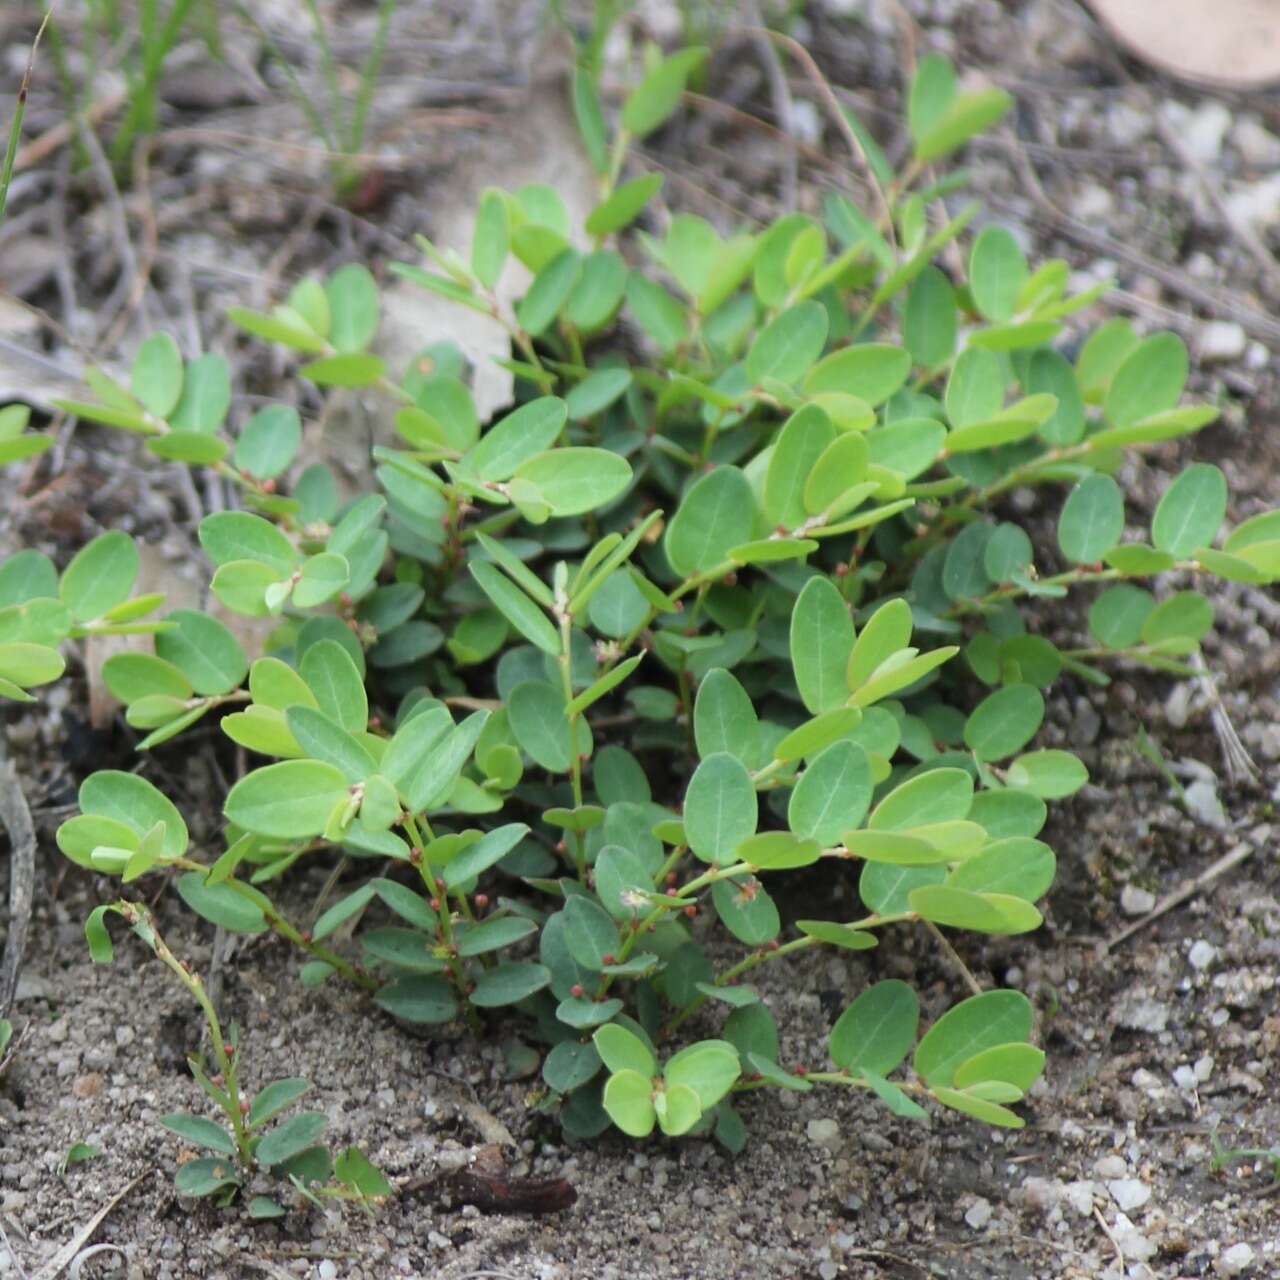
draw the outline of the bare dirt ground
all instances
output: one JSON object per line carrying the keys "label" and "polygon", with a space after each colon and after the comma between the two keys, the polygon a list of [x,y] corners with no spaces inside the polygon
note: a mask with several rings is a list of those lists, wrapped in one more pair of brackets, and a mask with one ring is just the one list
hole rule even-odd
{"label": "bare dirt ground", "polygon": [[[336,1145],[356,1141],[397,1181],[482,1141],[478,1113],[505,1123],[520,1147],[514,1171],[569,1178],[579,1193],[573,1210],[544,1218],[493,1216],[405,1197],[377,1216],[300,1209],[269,1225],[174,1197],[170,1181],[181,1147],[154,1119],[201,1104],[183,1061],[199,1030],[163,970],[127,943],[110,969],[89,964],[80,922],[109,887],[63,863],[50,839],[85,771],[131,758],[124,728],[90,729],[78,680],[6,715],[8,741],[40,831],[36,912],[14,1020],[26,1031],[0,1090],[0,1275],[54,1277],[68,1265],[55,1256],[112,1198],[125,1193],[91,1238],[117,1247],[83,1260],[81,1277],[632,1277],[1182,1277],[1280,1274],[1272,1160],[1256,1156],[1215,1172],[1214,1149],[1278,1145],[1280,893],[1272,793],[1280,744],[1274,594],[1234,587],[1216,594],[1220,623],[1204,654],[1225,711],[1261,769],[1256,784],[1229,780],[1207,690],[1121,671],[1106,691],[1062,681],[1045,734],[1084,756],[1094,781],[1050,820],[1061,870],[1039,934],[961,949],[982,982],[1022,987],[1036,1003],[1050,1066],[1020,1133],[991,1132],[944,1116],[921,1128],[829,1091],[754,1098],[745,1108],[752,1141],[736,1160],[708,1142],[571,1145],[527,1106],[533,1080],[506,1081],[500,1040],[411,1036],[348,994],[300,989],[291,956],[271,941],[242,946],[222,963],[223,1002],[259,1078],[305,1074]],[[0,237],[0,391],[41,405],[74,385],[84,358],[119,360],[154,326],[229,350],[222,308],[264,302],[301,273],[358,257],[377,266],[410,256],[413,231],[443,236],[476,184],[506,181],[515,154],[573,168],[570,135],[555,136],[558,55],[541,4],[402,4],[366,150],[376,154],[353,211],[328,197],[326,162],[247,31],[226,20],[227,68],[212,70],[202,44],[182,48],[158,136],[121,196],[97,159],[73,172],[69,147],[49,144],[20,168]],[[1061,253],[1087,278],[1110,277],[1118,286],[1091,319],[1119,310],[1183,333],[1200,359],[1196,391],[1224,407],[1221,423],[1129,474],[1134,519],[1147,515],[1171,468],[1193,454],[1228,470],[1238,519],[1280,502],[1275,373],[1280,292],[1280,94],[1219,94],[1179,87],[1118,56],[1078,6],[1065,0],[907,0],[899,7],[825,0],[790,25],[894,155],[904,66],[931,47],[1017,95],[1017,114],[969,157],[976,193],[1042,257]],[[756,6],[709,5],[716,48],[709,88],[643,157],[668,173],[669,203],[752,226],[792,201],[812,209],[827,186],[861,191],[859,174],[802,72],[775,82],[745,28]],[[56,461],[6,479],[5,540],[69,553],[109,522],[155,543],[165,564],[187,558],[203,495],[134,468],[128,443],[64,430]],[[906,934],[869,956],[816,956],[763,982],[794,1062],[819,1061],[832,1006],[873,976],[906,975],[939,1004],[956,982],[941,956]],[[208,738],[149,765],[213,835],[222,785]],[[12,102],[37,8],[20,2],[0,12],[0,100]],[[165,893],[157,917],[179,951],[207,969],[213,938]],[[49,74],[34,90],[26,138],[48,140],[63,107]],[[372,34],[372,9],[342,4],[336,15],[342,55],[357,58]],[[310,76],[292,5],[274,0],[261,16]],[[1134,745],[1143,729],[1178,769],[1188,806]],[[644,21],[664,40],[679,39],[680,12],[652,4]],[[58,1171],[73,1142],[92,1142],[101,1156]],[[321,887],[303,875],[289,890],[303,912]],[[91,94],[109,125],[114,84],[106,78]],[[1163,914],[1147,914],[1197,877],[1206,878]],[[278,371],[260,354],[251,378],[265,385]]]}

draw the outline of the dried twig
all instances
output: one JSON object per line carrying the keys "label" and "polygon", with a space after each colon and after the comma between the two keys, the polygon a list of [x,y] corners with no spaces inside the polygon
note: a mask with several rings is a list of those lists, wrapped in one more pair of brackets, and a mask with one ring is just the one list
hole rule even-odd
{"label": "dried twig", "polygon": [[1152,910],[1140,919],[1126,926],[1110,938],[1098,944],[1096,949],[1099,959],[1103,958],[1113,949],[1207,887],[1220,877],[1245,861],[1255,850],[1255,846],[1248,841],[1237,846],[1215,862],[1197,877],[1187,880],[1176,890],[1162,898]]}
{"label": "dried twig", "polygon": [[149,1167],[130,1182],[98,1211],[32,1278],[32,1280],[55,1280],[64,1269],[72,1265],[101,1223],[123,1199],[150,1177],[153,1171]]}
{"label": "dried twig", "polygon": [[806,48],[793,38],[774,31],[764,30],[766,36],[785,47],[799,63],[818,92],[850,150],[863,169],[867,181],[876,194],[886,235],[892,240],[894,229],[892,208],[869,160],[863,146],[835,92]]}
{"label": "dried twig", "polygon": [[981,995],[983,989],[958,953],[946,937],[932,921],[925,921],[926,928],[937,942],[951,963],[960,973],[973,995]]}
{"label": "dried twig", "polygon": [[[764,69],[769,86],[772,107],[779,129],[789,135],[793,112],[792,98],[787,78],[776,48],[768,36],[756,0],[745,0],[744,12],[750,24],[748,35]],[[793,211],[796,207],[798,184],[798,157],[795,149],[788,147],[783,150],[781,203],[786,210]]]}
{"label": "dried twig", "polygon": [[36,839],[29,809],[13,765],[4,755],[4,740],[0,737],[0,820],[9,836],[11,849],[8,936],[0,969],[0,1018],[7,1016],[14,1000],[33,908],[35,871],[34,858]]}

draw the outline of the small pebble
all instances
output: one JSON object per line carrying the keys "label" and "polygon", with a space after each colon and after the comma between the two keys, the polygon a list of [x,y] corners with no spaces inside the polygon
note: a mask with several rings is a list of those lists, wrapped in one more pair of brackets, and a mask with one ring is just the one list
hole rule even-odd
{"label": "small pebble", "polygon": [[318,1264],[317,1271],[318,1280],[336,1280],[338,1272],[337,1267],[334,1261],[330,1259],[324,1259]]}
{"label": "small pebble", "polygon": [[981,1230],[990,1222],[993,1212],[990,1204],[985,1198],[979,1198],[966,1212],[964,1216],[965,1221],[973,1230]]}
{"label": "small pebble", "polygon": [[831,1150],[840,1143],[839,1124],[834,1119],[824,1118],[809,1121],[806,1127],[806,1133],[810,1141]]}
{"label": "small pebble", "polygon": [[1192,1068],[1186,1065],[1180,1065],[1173,1070],[1172,1076],[1175,1084],[1179,1089],[1190,1092],[1195,1090],[1199,1082],[1195,1072]]}
{"label": "small pebble", "polygon": [[1214,1269],[1219,1275],[1231,1277],[1243,1274],[1253,1265],[1255,1254],[1251,1246],[1243,1242],[1231,1246],[1222,1253],[1214,1264]]}
{"label": "small pebble", "polygon": [[1188,953],[1188,961],[1195,970],[1203,972],[1212,964],[1216,956],[1216,949],[1205,940],[1200,939],[1193,944]]}
{"label": "small pebble", "polygon": [[1209,1055],[1204,1055],[1195,1061],[1193,1068],[1197,1082],[1202,1084],[1207,1082],[1212,1076],[1215,1064],[1214,1058]]}
{"label": "small pebble", "polygon": [[1248,337],[1243,327],[1238,323],[1229,321],[1210,321],[1200,326],[1197,334],[1196,345],[1197,352],[1202,362],[1227,362],[1239,359],[1244,355],[1248,342]]}
{"label": "small pebble", "polygon": [[1136,1178],[1121,1178],[1108,1182],[1108,1190],[1119,1208],[1127,1212],[1133,1211],[1145,1205],[1151,1199],[1151,1189],[1147,1184]]}
{"label": "small pebble", "polygon": [[1128,1172],[1128,1166],[1123,1157],[1116,1155],[1109,1155],[1100,1158],[1095,1162],[1094,1171],[1097,1177],[1109,1180],[1124,1178]]}
{"label": "small pebble", "polygon": [[1122,891],[1120,901],[1121,908],[1127,915],[1138,917],[1146,915],[1154,908],[1156,901],[1155,895],[1148,890],[1129,884]]}

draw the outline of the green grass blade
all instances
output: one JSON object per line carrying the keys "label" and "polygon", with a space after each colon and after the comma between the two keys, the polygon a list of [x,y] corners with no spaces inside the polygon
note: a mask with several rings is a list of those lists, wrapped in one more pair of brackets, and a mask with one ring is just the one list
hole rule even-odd
{"label": "green grass blade", "polygon": [[34,65],[35,56],[42,36],[51,16],[46,12],[33,42],[18,92],[14,115],[10,128],[3,165],[0,169],[0,222],[3,222],[9,189],[12,181]]}

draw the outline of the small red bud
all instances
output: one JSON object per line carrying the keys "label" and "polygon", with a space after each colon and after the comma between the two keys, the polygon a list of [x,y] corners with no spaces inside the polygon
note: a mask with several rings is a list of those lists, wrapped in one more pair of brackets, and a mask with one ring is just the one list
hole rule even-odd
{"label": "small red bud", "polygon": [[421,850],[417,848],[412,848],[410,854],[410,860],[412,865],[420,866],[423,859],[423,855]]}
{"label": "small red bud", "polygon": [[482,911],[488,908],[490,901],[488,895],[481,893],[475,895],[473,901],[476,908]]}
{"label": "small red bud", "polygon": [[432,897],[430,901],[430,906],[433,911],[439,911],[441,905],[439,897]]}
{"label": "small red bud", "polygon": [[567,843],[564,839],[560,839],[555,846],[555,852],[562,855],[566,853],[568,848]]}
{"label": "small red bud", "polygon": [[673,887],[669,887],[666,891],[666,896],[673,897],[673,898],[678,896],[677,890]]}
{"label": "small red bud", "polygon": [[313,935],[311,930],[302,930],[301,937],[304,943],[311,943],[313,940]]}
{"label": "small red bud", "polygon": [[684,914],[687,918],[692,919],[696,917],[697,911],[696,905],[690,905],[684,909]]}
{"label": "small red bud", "polygon": [[602,963],[606,965],[612,965],[616,963],[615,957],[611,952],[602,956]]}
{"label": "small red bud", "polygon": [[836,577],[841,578],[846,577],[850,571],[849,567],[846,563],[841,563],[836,566],[834,572]]}
{"label": "small red bud", "polygon": [[211,1083],[219,1087],[223,1086],[224,1082],[224,1077],[220,1072],[211,1077]]}
{"label": "small red bud", "polygon": [[803,1065],[797,1064],[791,1069],[791,1073],[795,1076],[802,1077],[807,1074],[807,1069]]}
{"label": "small red bud", "polygon": [[738,576],[736,572],[729,572],[723,579],[723,584],[727,587],[733,587],[737,585],[738,580]]}
{"label": "small red bud", "polygon": [[436,877],[435,884],[437,894],[444,896],[447,890],[447,885],[443,879]]}
{"label": "small red bud", "polygon": [[342,608],[347,609],[351,608],[354,602],[353,598],[348,592],[344,591],[339,593],[338,599]]}
{"label": "small red bud", "polygon": [[277,490],[277,481],[273,478],[268,478],[262,481],[261,486],[262,491],[267,494],[274,494]]}
{"label": "small red bud", "polygon": [[675,603],[675,612],[680,613],[684,611],[685,606],[683,600],[677,600]]}
{"label": "small red bud", "polygon": [[667,874],[666,883],[669,886],[675,886],[678,882],[677,872],[672,871]]}
{"label": "small red bud", "polygon": [[780,943],[775,939],[766,944],[766,949],[769,951],[776,951],[780,949]]}
{"label": "small red bud", "polygon": [[239,1106],[241,1115],[244,1116],[248,1114],[250,1110],[250,1102],[246,1099],[241,1099]]}
{"label": "small red bud", "polygon": [[375,732],[382,727],[382,722],[380,716],[374,715],[369,718],[368,725],[369,730]]}
{"label": "small red bud", "polygon": [[579,999],[583,997],[585,993],[581,984],[574,984],[571,990],[571,996]]}

